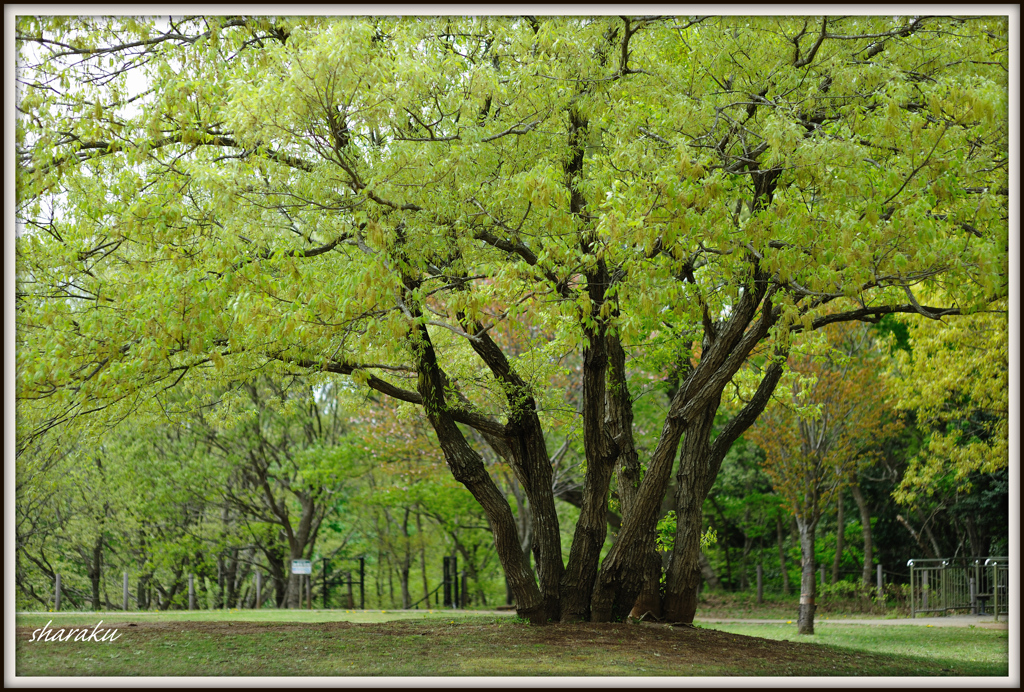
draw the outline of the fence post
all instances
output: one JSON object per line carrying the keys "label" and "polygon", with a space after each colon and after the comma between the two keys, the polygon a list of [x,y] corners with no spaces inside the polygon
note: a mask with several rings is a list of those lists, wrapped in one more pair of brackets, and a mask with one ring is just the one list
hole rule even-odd
{"label": "fence post", "polygon": [[877,592],[879,601],[884,599],[883,578],[883,569],[881,564],[876,565],[876,572]]}
{"label": "fence post", "polygon": [[188,585],[189,610],[195,610],[195,597],[194,578],[194,574],[189,574]]}
{"label": "fence post", "polygon": [[59,573],[55,573],[55,600],[54,611],[59,612],[61,604],[61,577]]}
{"label": "fence post", "polygon": [[763,568],[761,564],[756,565],[757,591],[757,603],[761,604],[763,600]]}
{"label": "fence post", "polygon": [[261,589],[262,585],[261,572],[257,567],[255,574],[256,580],[256,596],[254,608],[259,610],[261,607]]}
{"label": "fence post", "polygon": [[977,606],[976,587],[975,578],[972,576],[968,578],[969,592],[969,601],[972,615],[977,615]]}
{"label": "fence post", "polygon": [[929,604],[928,605],[929,569],[924,569],[922,572],[922,610],[928,610]]}
{"label": "fence post", "polygon": [[128,612],[129,598],[129,578],[128,573],[126,570],[123,574],[123,610]]}
{"label": "fence post", "polygon": [[916,618],[915,578],[914,560],[910,559],[907,564],[910,569],[910,592],[911,614],[911,618]]}

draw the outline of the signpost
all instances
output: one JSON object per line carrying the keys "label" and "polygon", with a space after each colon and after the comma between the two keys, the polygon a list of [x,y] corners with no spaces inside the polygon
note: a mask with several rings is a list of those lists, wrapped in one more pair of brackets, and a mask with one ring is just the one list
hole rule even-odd
{"label": "signpost", "polygon": [[[312,560],[292,560],[292,573],[297,575],[306,575],[311,581],[312,569]],[[307,606],[311,611],[311,583],[307,583]],[[304,580],[300,577],[300,600],[302,591],[301,586]]]}

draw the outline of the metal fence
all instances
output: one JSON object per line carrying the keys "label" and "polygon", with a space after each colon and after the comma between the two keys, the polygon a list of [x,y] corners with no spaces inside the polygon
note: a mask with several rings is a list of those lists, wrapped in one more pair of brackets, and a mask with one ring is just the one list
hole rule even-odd
{"label": "metal fence", "polygon": [[939,614],[953,614],[960,612],[981,615],[994,615],[998,621],[999,615],[1008,615],[1008,560],[1005,556],[974,559],[962,558],[928,559],[913,559],[909,561],[911,596],[911,616],[915,618],[918,613]]}

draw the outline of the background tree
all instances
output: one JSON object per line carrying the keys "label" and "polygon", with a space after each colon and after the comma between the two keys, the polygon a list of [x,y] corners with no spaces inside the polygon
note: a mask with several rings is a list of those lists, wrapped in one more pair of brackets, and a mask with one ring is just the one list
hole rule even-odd
{"label": "background tree", "polygon": [[[815,532],[821,518],[831,504],[841,500],[841,492],[861,467],[869,465],[877,442],[893,432],[897,425],[886,420],[886,394],[870,358],[871,335],[868,330],[840,325],[831,328],[831,342],[837,346],[820,357],[806,356],[792,364],[796,376],[788,386],[787,401],[773,405],[747,434],[766,452],[765,471],[788,506],[798,526],[802,561],[798,631],[802,634],[813,634],[816,586],[815,563]],[[840,520],[838,530],[843,532],[844,524]]]}
{"label": "background tree", "polygon": [[[901,313],[935,318],[980,309],[1006,295],[1007,21],[999,17],[704,18],[698,17],[386,19],[191,17],[162,22],[103,18],[19,18],[18,216],[25,229],[18,242],[19,401],[44,404],[51,413],[35,433],[90,415],[120,418],[169,385],[208,389],[261,372],[331,373],[424,409],[451,473],[483,507],[520,614],[534,621],[624,618],[653,574],[656,526],[677,458],[674,492],[677,532],[666,575],[665,612],[674,621],[692,621],[700,577],[701,509],[727,451],[760,413],[777,385],[792,341],[829,324]],[[574,414],[551,384],[568,354],[582,354],[580,422],[586,459],[581,508],[567,561],[563,557],[547,432]],[[509,465],[528,498],[536,575],[525,562],[515,515],[464,430],[474,428]],[[652,450],[639,458],[632,406],[644,371],[677,381]],[[493,334],[497,325],[526,319],[553,333],[517,357]],[[602,562],[611,479],[618,468],[622,526]],[[945,303],[923,306],[914,291],[941,281]],[[717,410],[735,396],[734,414],[712,438]]]}
{"label": "background tree", "polygon": [[969,489],[969,477],[975,472],[992,473],[1006,468],[1008,463],[1009,379],[1007,303],[1003,302],[992,311],[963,317],[952,323],[908,324],[910,349],[896,349],[891,374],[895,400],[901,409],[915,411],[917,421],[928,433],[927,444],[915,455],[896,495],[897,500],[909,503],[943,485],[942,477],[947,476],[962,490]]}

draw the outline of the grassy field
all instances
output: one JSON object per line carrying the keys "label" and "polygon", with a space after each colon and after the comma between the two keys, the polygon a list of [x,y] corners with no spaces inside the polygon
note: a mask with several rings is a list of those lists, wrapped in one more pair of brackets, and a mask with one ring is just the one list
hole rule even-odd
{"label": "grassy field", "polygon": [[974,627],[925,627],[905,625],[887,625],[881,626],[837,624],[831,621],[826,623],[819,620],[815,626],[815,634],[809,637],[796,634],[796,625],[716,624],[712,626],[719,631],[780,641],[802,642],[812,640],[818,644],[840,648],[844,650],[887,654],[904,661],[917,661],[923,670],[931,670],[933,675],[980,676],[1006,676],[1009,672],[1009,642],[1007,630],[993,630]]}
{"label": "grassy field", "polygon": [[[220,610],[170,611],[136,612],[126,613],[115,611],[94,613],[90,612],[66,613],[42,613],[18,614],[17,625],[40,627],[51,619],[73,626],[95,625],[100,618],[106,623],[131,621],[138,623],[215,622],[242,621],[252,623],[313,623],[332,622],[377,623],[396,621],[413,621],[431,619],[445,619],[452,620],[479,617],[479,613],[469,610],[303,610],[268,609],[258,610],[242,610],[236,609]],[[491,617],[513,619],[515,615],[514,610],[498,615],[487,614]]]}
{"label": "grassy field", "polygon": [[[795,619],[799,606],[799,595],[764,594],[763,603],[757,604],[755,594],[747,592],[730,593],[726,592],[706,592],[700,596],[697,618],[723,617],[761,619]],[[817,601],[816,617],[843,618],[872,618],[895,619],[910,616],[909,608],[903,608],[891,603],[883,605],[851,599],[839,599],[832,597],[820,597]]]}
{"label": "grassy field", "polygon": [[[657,676],[1007,676],[1009,659],[1007,631],[981,629],[827,624],[813,637],[797,637],[794,625],[716,625],[694,629],[622,624],[551,625],[539,628],[520,623],[513,616],[450,611],[374,612],[260,611],[206,611],[167,613],[35,614],[16,617],[15,673],[20,676]],[[93,626],[102,619],[102,628],[116,628],[120,637],[114,642],[32,641],[33,632],[51,620],[50,629]]]}

